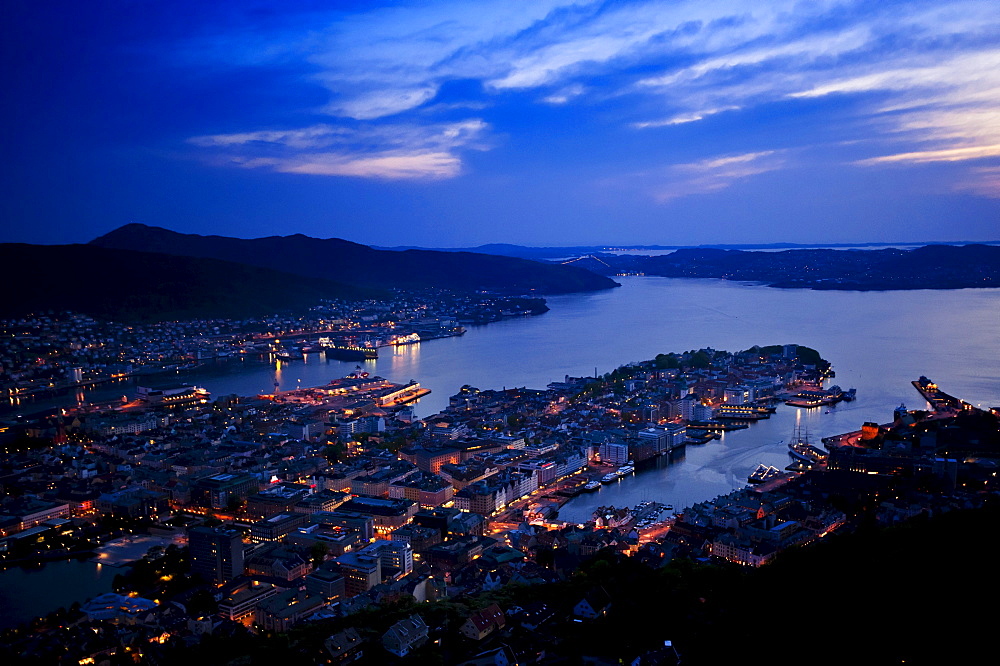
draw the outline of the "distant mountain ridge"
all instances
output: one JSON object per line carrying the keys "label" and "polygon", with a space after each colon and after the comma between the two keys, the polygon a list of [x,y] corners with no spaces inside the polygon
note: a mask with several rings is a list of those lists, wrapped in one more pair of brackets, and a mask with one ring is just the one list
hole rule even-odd
{"label": "distant mountain ridge", "polygon": [[[638,274],[668,277],[710,278],[762,282],[774,287],[831,290],[871,290],[946,289],[980,287],[1000,287],[1000,245],[983,243],[955,244],[933,244],[904,249],[881,243],[863,243],[844,248],[797,247],[793,244],[771,244],[756,250],[717,246],[680,247],[674,246],[650,246],[623,254],[609,252],[606,248],[584,246],[536,248],[501,244],[480,246],[493,252],[513,256],[530,256],[540,260],[561,261],[572,257],[572,265],[607,275]],[[655,255],[642,255],[643,249],[651,251],[673,250],[668,253]]]}
{"label": "distant mountain ridge", "polygon": [[811,244],[786,242],[747,244],[735,244],[665,245],[613,245],[541,246],[529,246],[501,243],[486,244],[473,247],[447,248],[436,248],[412,246],[381,246],[376,249],[400,251],[411,249],[431,250],[449,252],[474,252],[543,260],[552,260],[578,256],[610,253],[614,250],[623,250],[633,253],[625,256],[644,256],[642,252],[670,252],[680,250],[736,250],[747,251],[802,250],[887,249],[914,248],[920,246],[956,246],[977,245],[1000,246],[1000,241],[958,241],[945,243],[898,242],[818,243]]}
{"label": "distant mountain ridge", "polygon": [[218,259],[294,273],[304,277],[330,280],[371,288],[440,288],[464,291],[482,290],[550,294],[608,289],[619,285],[609,278],[578,267],[548,264],[519,258],[467,252],[446,252],[430,250],[379,250],[338,238],[318,239],[299,234],[252,239],[186,234],[140,224],[128,224],[91,241],[91,245],[112,249],[153,251],[182,256]]}
{"label": "distant mountain ridge", "polygon": [[90,245],[36,245],[0,243],[0,263],[10,275],[22,276],[16,287],[8,287],[0,301],[0,317],[13,317],[40,311],[73,311],[118,321],[159,321],[198,318],[242,318],[303,309],[315,305],[321,300],[339,298],[354,300],[387,296],[386,292],[363,288],[220,260],[187,257],[150,252],[126,251]]}
{"label": "distant mountain ridge", "polygon": [[[930,245],[913,249],[845,250],[816,249],[770,252],[712,249],[682,249],[667,255],[648,257],[625,257],[601,256],[608,272],[637,272],[655,276],[711,278],[765,282],[775,287],[846,290],[944,289],[978,287],[1000,287],[1000,246],[974,244],[964,246]],[[599,269],[599,262],[593,261],[593,269]]]}

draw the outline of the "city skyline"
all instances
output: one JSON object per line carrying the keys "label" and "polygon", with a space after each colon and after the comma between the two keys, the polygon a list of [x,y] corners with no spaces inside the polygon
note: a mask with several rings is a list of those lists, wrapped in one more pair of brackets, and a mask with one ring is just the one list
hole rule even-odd
{"label": "city skyline", "polygon": [[385,246],[453,247],[505,242],[527,245],[771,243],[824,243],[993,240],[1000,204],[999,16],[989,2],[812,3],[566,2],[337,3],[336,11],[322,2],[152,3],[110,2],[97,6],[14,4],[5,37],[9,176],[4,180],[5,242],[81,243],[133,221],[183,232],[251,237],[300,233]]}

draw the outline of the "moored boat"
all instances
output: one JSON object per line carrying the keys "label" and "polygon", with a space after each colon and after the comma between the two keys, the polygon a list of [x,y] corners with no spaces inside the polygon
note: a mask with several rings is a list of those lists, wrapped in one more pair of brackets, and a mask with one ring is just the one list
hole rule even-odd
{"label": "moored boat", "polygon": [[762,463],[748,476],[748,482],[756,484],[763,483],[780,474],[780,470],[778,468],[771,466],[767,466]]}
{"label": "moored boat", "polygon": [[825,461],[828,456],[827,453],[810,444],[808,441],[797,437],[794,441],[787,443],[789,455],[795,460],[809,465],[813,465]]}
{"label": "moored boat", "polygon": [[358,360],[373,360],[378,358],[378,349],[374,347],[360,346],[336,343],[325,347],[327,356],[339,360],[357,361]]}

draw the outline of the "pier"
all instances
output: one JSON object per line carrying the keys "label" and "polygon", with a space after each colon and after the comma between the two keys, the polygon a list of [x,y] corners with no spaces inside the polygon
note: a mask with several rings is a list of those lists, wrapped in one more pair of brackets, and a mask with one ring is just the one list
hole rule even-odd
{"label": "pier", "polygon": [[969,410],[973,409],[973,405],[941,391],[937,385],[926,377],[922,375],[919,379],[911,382],[912,384],[922,396],[930,405],[933,411],[937,412],[956,413],[965,410]]}

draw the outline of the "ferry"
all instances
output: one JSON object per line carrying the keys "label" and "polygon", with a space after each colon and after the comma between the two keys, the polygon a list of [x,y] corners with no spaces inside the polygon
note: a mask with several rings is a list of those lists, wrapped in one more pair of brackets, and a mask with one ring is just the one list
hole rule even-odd
{"label": "ferry", "polygon": [[718,435],[710,432],[698,433],[697,434],[688,432],[687,437],[686,444],[704,444],[711,440],[716,439]]}
{"label": "ferry", "polygon": [[754,421],[764,419],[768,419],[773,412],[767,408],[750,405],[723,405],[716,408],[713,415],[713,420],[723,420]]}
{"label": "ferry", "polygon": [[588,492],[592,492],[597,490],[601,487],[601,482],[596,480],[586,483],[583,487],[583,491]]}
{"label": "ferry", "polygon": [[378,349],[374,347],[360,346],[344,344],[333,344],[325,347],[327,356],[339,360],[373,360],[378,358]]}
{"label": "ferry", "polygon": [[626,465],[619,469],[617,473],[620,477],[633,473],[636,469],[630,465]]}
{"label": "ferry", "polygon": [[405,335],[401,335],[390,339],[387,344],[389,346],[402,346],[410,344],[415,344],[420,342],[421,338],[419,334],[415,332]]}
{"label": "ferry", "polygon": [[720,421],[709,420],[707,421],[691,421],[687,426],[687,431],[697,430],[715,433],[720,433],[728,431],[744,429],[748,428],[750,424],[743,422],[728,422],[724,423]]}
{"label": "ferry", "polygon": [[748,482],[758,484],[763,483],[780,474],[780,470],[772,466],[766,466],[763,464],[759,464],[757,468],[748,476]]}
{"label": "ferry", "polygon": [[791,398],[785,401],[785,405],[808,408],[831,405],[834,405],[841,401],[853,401],[856,397],[856,389],[850,389],[844,392],[840,387],[835,385],[828,390],[824,390],[818,387],[812,389],[800,391]]}
{"label": "ferry", "polygon": [[605,484],[614,482],[620,478],[617,472],[612,472],[605,475],[601,478],[601,483],[605,483]]}

